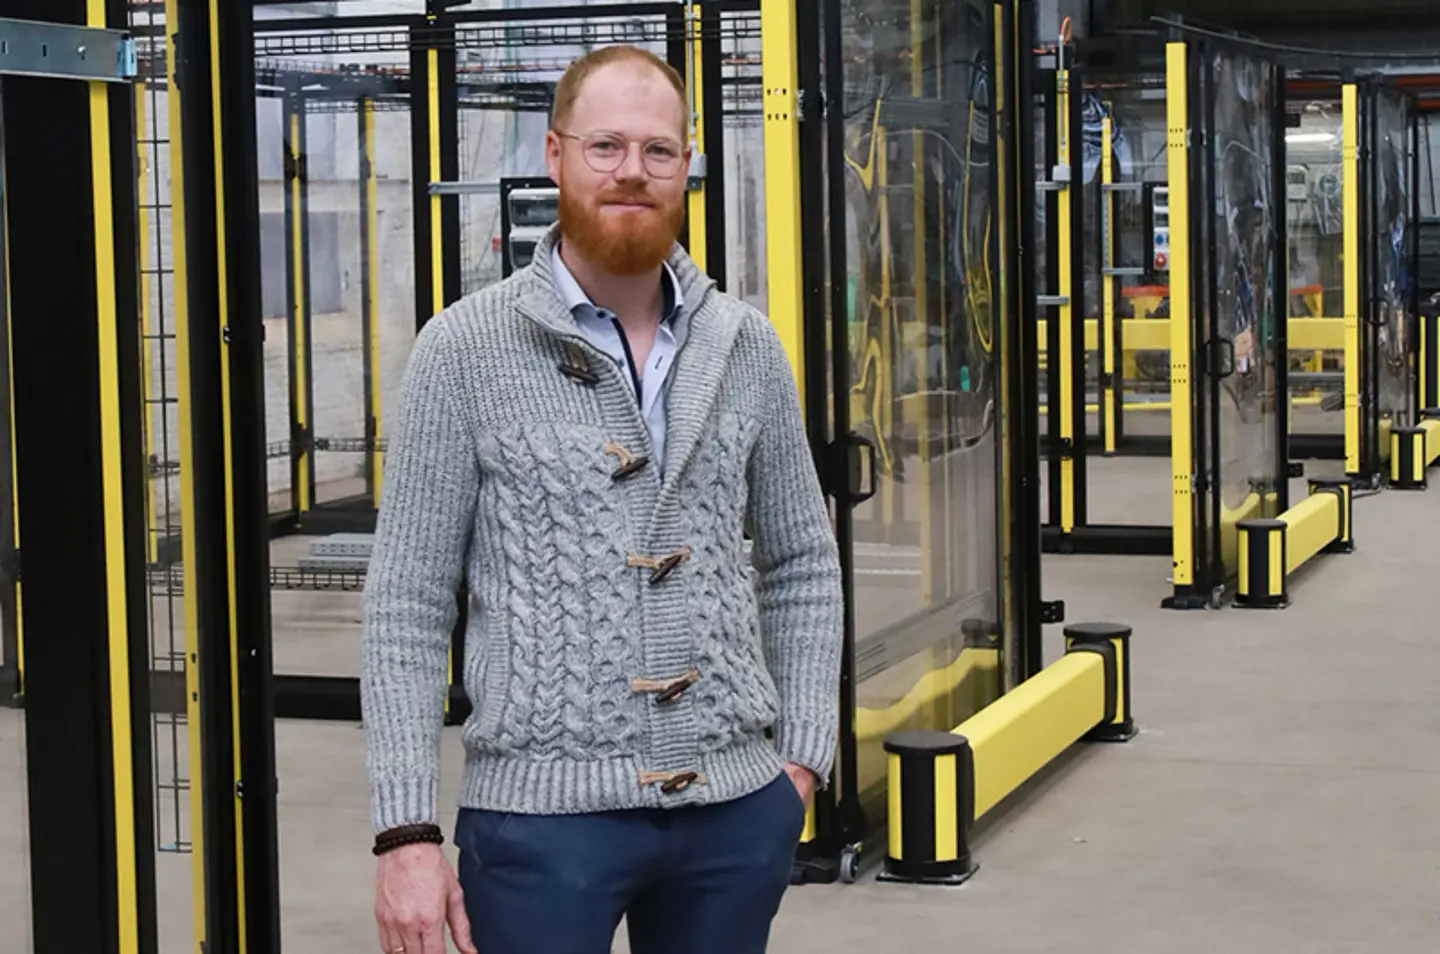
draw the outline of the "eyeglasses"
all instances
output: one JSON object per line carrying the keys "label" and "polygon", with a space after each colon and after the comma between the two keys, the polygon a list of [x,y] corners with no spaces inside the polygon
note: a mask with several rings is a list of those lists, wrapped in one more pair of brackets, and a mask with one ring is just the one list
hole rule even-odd
{"label": "eyeglasses", "polygon": [[641,146],[642,163],[650,176],[660,179],[670,179],[679,173],[685,164],[684,145],[671,137],[661,137],[642,142],[628,139],[615,133],[605,132],[594,132],[584,136],[562,133],[556,135],[580,142],[584,158],[591,169],[600,173],[613,173],[627,159],[631,143]]}

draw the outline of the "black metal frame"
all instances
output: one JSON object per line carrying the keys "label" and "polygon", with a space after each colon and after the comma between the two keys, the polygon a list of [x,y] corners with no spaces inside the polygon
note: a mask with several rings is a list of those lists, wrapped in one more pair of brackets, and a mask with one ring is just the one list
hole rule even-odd
{"label": "black metal frame", "polygon": [[[1084,234],[1085,215],[1097,213],[1105,197],[1101,188],[1087,188],[1083,171],[1083,90],[1090,74],[1115,72],[1164,73],[1163,54],[1157,63],[1146,60],[1146,43],[1115,47],[1112,38],[1098,37],[1076,43],[1070,67],[1070,156],[1058,157],[1054,119],[1046,123],[1047,164],[1064,159],[1072,169],[1071,180],[1072,343],[1069,359],[1072,370],[1072,443],[1064,448],[1060,436],[1059,308],[1046,309],[1048,356],[1048,432],[1040,439],[1041,455],[1048,458],[1049,513],[1042,530],[1042,546],[1045,553],[1136,555],[1170,555],[1173,544],[1173,528],[1168,525],[1128,524],[1092,524],[1088,520],[1089,456],[1104,455],[1104,416],[1101,410],[1099,432],[1090,434],[1086,410],[1085,279],[1087,268],[1100,266],[1087,252]],[[1124,434],[1122,413],[1116,413],[1116,455],[1160,457],[1170,456],[1169,437]],[[1061,456],[1072,458],[1074,526],[1067,534],[1061,521]],[[1049,240],[1047,259],[1048,294],[1059,291],[1054,263],[1059,234],[1053,208],[1047,218]],[[1046,89],[1045,106],[1049,117],[1055,115],[1054,68],[1034,69],[1034,81]],[[1116,320],[1116,337],[1123,335],[1123,322]],[[1045,193],[1048,207],[1053,205],[1055,193]]]}
{"label": "black metal frame", "polygon": [[[114,83],[92,98],[92,83],[73,79],[10,75],[0,80],[0,199],[4,204],[5,312],[13,393],[14,487],[24,551],[25,721],[31,932],[35,952],[115,951],[128,935],[140,954],[158,950],[147,611],[145,496],[146,463],[143,440],[138,243],[139,208],[133,91],[126,83]],[[89,25],[90,6],[80,0],[3,0],[0,15],[66,26]],[[125,30],[129,12],[123,0],[106,0],[103,26]],[[56,376],[57,355],[64,355],[64,374]]]}
{"label": "black metal frame", "polygon": [[[1284,71],[1278,60],[1238,41],[1194,40],[1174,31],[1168,36],[1097,36],[1077,44],[1079,65],[1092,71],[1154,74],[1164,70],[1164,42],[1187,40],[1189,127],[1192,131],[1189,177],[1190,200],[1191,296],[1191,356],[1193,500],[1194,583],[1179,587],[1163,604],[1177,609],[1210,605],[1234,581],[1223,567],[1219,397],[1221,375],[1214,359],[1218,341],[1216,253],[1210,210],[1214,207],[1213,119],[1215,90],[1208,65],[1202,65],[1207,51],[1231,47],[1257,57],[1275,71],[1277,91],[1272,107],[1276,132],[1272,147],[1272,185],[1284,185]],[[1053,512],[1045,536],[1046,552],[1085,553],[1172,554],[1174,527],[1079,526],[1077,501],[1077,526],[1070,535],[1060,535],[1057,515]],[[1276,394],[1282,400],[1286,392],[1285,317],[1288,313],[1287,247],[1283,216],[1277,216],[1272,309],[1276,317]],[[1287,415],[1277,413],[1274,486],[1256,487],[1261,494],[1276,493],[1280,512],[1288,506],[1289,437]]]}

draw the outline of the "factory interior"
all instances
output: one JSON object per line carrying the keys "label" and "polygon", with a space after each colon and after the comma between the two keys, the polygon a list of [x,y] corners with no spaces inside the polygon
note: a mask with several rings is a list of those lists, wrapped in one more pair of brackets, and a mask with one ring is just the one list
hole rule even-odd
{"label": "factory interior", "polygon": [[[394,0],[0,0],[0,818],[0,951],[42,954],[344,954],[377,950],[372,817],[360,683],[366,578],[415,337],[436,314],[523,272],[560,213],[544,153],[557,80],[583,52],[622,42],[654,52],[686,81],[691,159],[679,243],[719,289],[766,314],[788,356],[841,559],[845,614],[834,769],[809,806],[769,951],[830,953],[883,945],[988,952],[1428,954],[1440,949],[1440,657],[1421,598],[1440,580],[1440,488],[1440,253],[1440,11],[1413,0]],[[453,665],[442,732],[441,829],[453,832],[472,698]],[[450,653],[460,659],[478,596],[461,587]]]}

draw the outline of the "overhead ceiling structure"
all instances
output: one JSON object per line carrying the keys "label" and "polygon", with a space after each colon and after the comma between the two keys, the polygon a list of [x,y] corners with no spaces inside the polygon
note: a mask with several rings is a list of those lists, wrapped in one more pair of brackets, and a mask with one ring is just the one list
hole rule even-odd
{"label": "overhead ceiling structure", "polygon": [[1228,36],[1246,36],[1272,46],[1293,67],[1328,71],[1349,68],[1364,72],[1382,72],[1417,93],[1425,111],[1440,111],[1440,31],[1435,31],[1436,0],[1263,0],[1088,0],[1084,18],[1091,36],[1123,34],[1136,31],[1164,31],[1173,27]]}

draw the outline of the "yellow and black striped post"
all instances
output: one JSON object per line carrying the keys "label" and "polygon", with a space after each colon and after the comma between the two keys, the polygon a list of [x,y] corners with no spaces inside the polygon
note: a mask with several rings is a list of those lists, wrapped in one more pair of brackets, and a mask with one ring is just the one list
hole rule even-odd
{"label": "yellow and black striped post", "polygon": [[877,877],[881,881],[954,885],[966,881],[977,869],[969,851],[968,834],[974,819],[974,765],[970,743],[964,735],[942,731],[912,731],[893,734],[884,742],[888,766],[888,847],[884,864]]}
{"label": "yellow and black striped post", "polygon": [[1063,631],[1066,643],[1066,652],[1097,652],[1113,654],[1113,665],[1106,668],[1106,685],[1105,718],[1082,737],[1084,741],[1107,742],[1124,742],[1134,738],[1138,731],[1133,715],[1131,696],[1130,641],[1133,629],[1128,625],[1109,622],[1086,622],[1068,625]]}
{"label": "yellow and black striped post", "polygon": [[1237,525],[1237,542],[1239,566],[1239,577],[1235,602],[1237,606],[1256,608],[1281,608],[1289,604],[1286,586],[1286,522],[1281,520],[1256,518],[1239,521]]}
{"label": "yellow and black striped post", "polygon": [[1423,429],[1414,427],[1397,428],[1391,429],[1390,485],[1392,489],[1407,490],[1422,490],[1427,488],[1428,483],[1426,469],[1426,433]]}

